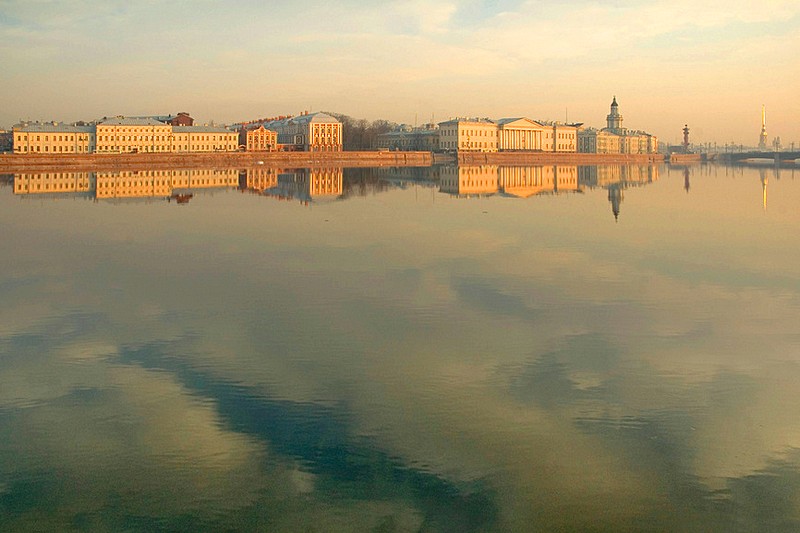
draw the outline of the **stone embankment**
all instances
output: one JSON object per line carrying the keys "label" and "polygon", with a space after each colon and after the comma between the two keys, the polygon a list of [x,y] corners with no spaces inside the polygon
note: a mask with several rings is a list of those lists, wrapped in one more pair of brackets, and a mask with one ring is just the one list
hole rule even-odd
{"label": "stone embankment", "polygon": [[579,165],[577,166],[616,164],[648,164],[661,163],[665,160],[663,154],[608,154],[574,153],[528,152],[509,152],[479,153],[463,152],[458,154],[458,163],[462,165],[494,165],[511,166],[534,165]]}
{"label": "stone embankment", "polygon": [[57,170],[108,170],[181,168],[186,169],[209,168],[240,168],[261,165],[282,168],[411,166],[417,167],[458,161],[461,165],[548,165],[645,164],[662,162],[664,157],[659,154],[643,154],[639,155],[611,154],[553,153],[534,152],[460,153],[459,156],[426,152],[378,151],[347,152],[244,152],[169,154],[84,154],[78,155],[6,154],[0,155],[0,173]]}
{"label": "stone embankment", "polygon": [[366,151],[362,152],[241,152],[161,154],[142,153],[128,154],[88,154],[74,155],[8,154],[0,155],[0,172],[19,172],[33,170],[77,170],[160,169],[175,168],[184,169],[249,167],[257,165],[284,168],[327,167],[420,166],[428,166],[442,160],[442,155],[426,152],[399,152]]}

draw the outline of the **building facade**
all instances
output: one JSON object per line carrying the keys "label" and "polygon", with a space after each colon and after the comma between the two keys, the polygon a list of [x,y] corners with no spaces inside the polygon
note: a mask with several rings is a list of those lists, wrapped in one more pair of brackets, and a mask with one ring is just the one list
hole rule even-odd
{"label": "building facade", "polygon": [[385,150],[416,151],[438,151],[440,143],[439,128],[437,124],[427,124],[414,129],[406,124],[393,131],[380,134],[376,136],[375,144],[374,148]]}
{"label": "building facade", "polygon": [[95,132],[93,126],[79,126],[60,124],[56,122],[46,123],[36,123],[14,126],[12,130],[13,153],[18,154],[76,154],[91,153],[95,151]]}
{"label": "building facade", "polygon": [[269,120],[251,123],[254,126],[262,126],[277,133],[277,142],[281,145],[290,146],[297,150],[315,152],[342,152],[342,125],[340,121],[325,113],[310,113],[306,112],[296,117],[286,117],[275,120]]}
{"label": "building facade", "polygon": [[547,152],[577,152],[577,137],[578,127],[571,124],[564,124],[556,122],[544,123],[545,129],[542,141],[542,151]]}
{"label": "building facade", "polygon": [[276,131],[267,129],[262,125],[257,127],[248,129],[243,126],[239,131],[239,147],[249,151],[274,151],[278,149],[278,135]]}
{"label": "building facade", "polygon": [[498,134],[498,150],[503,151],[541,151],[543,146],[543,138],[545,134],[545,126],[528,118],[521,117],[519,118],[505,118],[497,120]]}
{"label": "building facade", "polygon": [[221,127],[199,126],[174,126],[155,117],[141,117],[135,118],[118,116],[102,119],[90,125],[66,125],[55,123],[29,123],[16,125],[12,130],[13,138],[13,153],[18,154],[74,154],[97,153],[111,154],[128,153],[159,153],[236,151],[238,147],[237,134]]}
{"label": "building facade", "polygon": [[488,119],[467,119],[461,118],[439,123],[439,149],[447,151],[486,152],[498,152],[498,127],[496,123]]}
{"label": "building facade", "polygon": [[614,95],[610,108],[610,113],[606,116],[607,123],[606,127],[601,129],[587,128],[578,132],[578,151],[585,153],[644,154],[658,153],[658,141],[657,137],[646,132],[630,130],[622,126],[623,118],[619,111],[619,107]]}

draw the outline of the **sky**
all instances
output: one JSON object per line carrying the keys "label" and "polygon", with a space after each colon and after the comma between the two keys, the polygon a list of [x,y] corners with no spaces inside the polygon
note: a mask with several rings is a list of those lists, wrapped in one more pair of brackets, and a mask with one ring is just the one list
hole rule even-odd
{"label": "sky", "polygon": [[285,2],[194,0],[188,1],[0,0],[0,127],[9,127],[20,120],[89,120],[112,115],[168,114],[186,110],[201,123],[229,123],[308,110],[342,113],[357,118],[417,124],[463,116],[495,118],[525,116],[533,119],[578,122],[603,128],[612,97],[616,96],[626,128],[649,131],[668,143],[679,142],[684,124],[689,124],[692,142],[757,144],[761,126],[761,107],[766,106],[768,136],[800,148],[800,3],[795,0],[552,1],[548,0],[358,0]]}

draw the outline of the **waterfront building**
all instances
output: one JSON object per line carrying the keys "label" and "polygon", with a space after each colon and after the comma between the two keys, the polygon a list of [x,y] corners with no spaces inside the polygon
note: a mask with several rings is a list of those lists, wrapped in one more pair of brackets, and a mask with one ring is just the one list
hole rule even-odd
{"label": "waterfront building", "polygon": [[545,130],[542,140],[542,151],[547,152],[556,152],[560,153],[567,152],[577,152],[577,147],[578,127],[573,124],[564,124],[557,122],[541,123],[545,126]]}
{"label": "waterfront building", "polygon": [[540,123],[524,117],[517,118],[502,118],[497,121],[498,135],[498,151],[541,151],[543,146],[543,139],[546,134],[544,125]]}
{"label": "waterfront building", "polygon": [[174,126],[172,129],[172,152],[230,152],[238,150],[238,134],[223,127],[207,126]]}
{"label": "waterfront building", "polygon": [[488,119],[472,119],[460,118],[439,123],[439,149],[449,151],[498,152],[498,127],[496,123]]}
{"label": "waterfront building", "polygon": [[610,111],[606,118],[607,124],[605,128],[599,129],[589,128],[581,129],[578,133],[578,151],[584,153],[648,154],[647,153],[658,153],[658,141],[656,136],[643,131],[629,130],[622,126],[623,118],[619,111],[619,106],[614,95],[610,107]]}
{"label": "waterfront building", "polygon": [[254,126],[262,126],[277,133],[277,142],[282,145],[292,146],[295,150],[317,152],[337,152],[342,151],[342,125],[340,121],[324,112],[311,113],[305,112],[299,116],[293,117],[285,117],[274,120],[259,121],[250,123]]}
{"label": "waterfront building", "polygon": [[79,126],[63,124],[56,122],[43,123],[37,122],[17,124],[12,128],[13,144],[13,153],[18,154],[82,154],[94,152],[96,136],[94,126]]}
{"label": "waterfront building", "polygon": [[428,125],[420,129],[403,126],[392,132],[379,135],[376,148],[396,150],[452,151],[469,152],[526,151],[571,152],[577,151],[577,125],[554,122],[545,123],[522,117],[504,118],[495,121],[485,118],[459,118],[440,123],[435,127]]}
{"label": "waterfront building", "polygon": [[[118,117],[104,118],[90,125],[66,125],[55,122],[47,123],[26,123],[13,126],[13,152],[17,154],[35,154],[142,153],[203,152],[234,151],[238,149],[237,134],[224,128],[207,126],[189,126],[173,125],[162,120],[170,117]],[[173,121],[188,122],[193,121],[187,114],[179,114]]]}
{"label": "waterfront building", "polygon": [[395,130],[377,135],[374,148],[385,150],[416,151],[438,151],[440,143],[439,132],[439,125],[431,123],[418,127],[413,128],[407,125],[402,125]]}
{"label": "waterfront building", "polygon": [[0,129],[0,152],[7,152],[13,150],[13,133],[10,131],[4,129]]}
{"label": "waterfront building", "polygon": [[119,116],[100,120],[95,126],[96,140],[96,152],[101,153],[129,153],[172,152],[172,126],[153,118],[131,118]]}
{"label": "waterfront building", "polygon": [[249,151],[275,151],[278,147],[278,135],[276,131],[267,129],[262,125],[256,127],[248,128],[242,126],[239,132],[238,137],[239,147]]}

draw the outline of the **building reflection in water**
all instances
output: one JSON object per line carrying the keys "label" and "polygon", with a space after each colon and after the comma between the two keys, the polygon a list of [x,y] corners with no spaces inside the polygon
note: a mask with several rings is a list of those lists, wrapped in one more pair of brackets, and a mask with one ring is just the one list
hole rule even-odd
{"label": "building reflection in water", "polygon": [[281,200],[297,200],[304,204],[316,201],[341,198],[343,190],[343,168],[339,167],[324,168],[299,169],[285,170],[270,168],[248,168],[240,173],[238,180],[240,190]]}
{"label": "building reflection in water", "polygon": [[501,167],[492,165],[472,166],[442,167],[439,182],[440,191],[458,197],[488,196],[498,194],[523,198],[543,194],[556,194],[564,192],[579,192],[578,167],[574,165],[557,165]]}
{"label": "building reflection in water", "polygon": [[169,170],[132,170],[89,172],[66,172],[20,173],[14,175],[14,194],[23,196],[34,195],[85,197],[97,200],[148,198],[176,199],[181,204],[190,198],[193,191],[205,189],[215,189],[236,187],[238,183],[238,171],[234,169],[208,170],[171,169]]}
{"label": "building reflection in water", "polygon": [[658,180],[659,176],[659,167],[655,165],[604,165],[602,166],[581,166],[578,171],[580,186],[589,189],[600,188],[608,190],[608,200],[611,205],[613,217],[618,221],[625,190],[632,187],[638,187],[650,184]]}
{"label": "building reflection in water", "polygon": [[429,187],[457,198],[500,196],[519,198],[581,192],[587,189],[601,188],[607,190],[614,217],[618,218],[625,189],[658,181],[658,166],[636,165],[577,166],[571,165],[509,166],[482,165],[478,166],[450,166],[350,169],[335,167],[284,169],[262,166],[244,169],[198,170],[132,170],[89,172],[56,172],[20,173],[13,176],[14,194],[57,197],[68,196],[90,198],[94,200],[157,198],[186,203],[196,191],[235,187],[242,191],[280,200],[298,201],[302,204],[339,199],[411,186]]}

